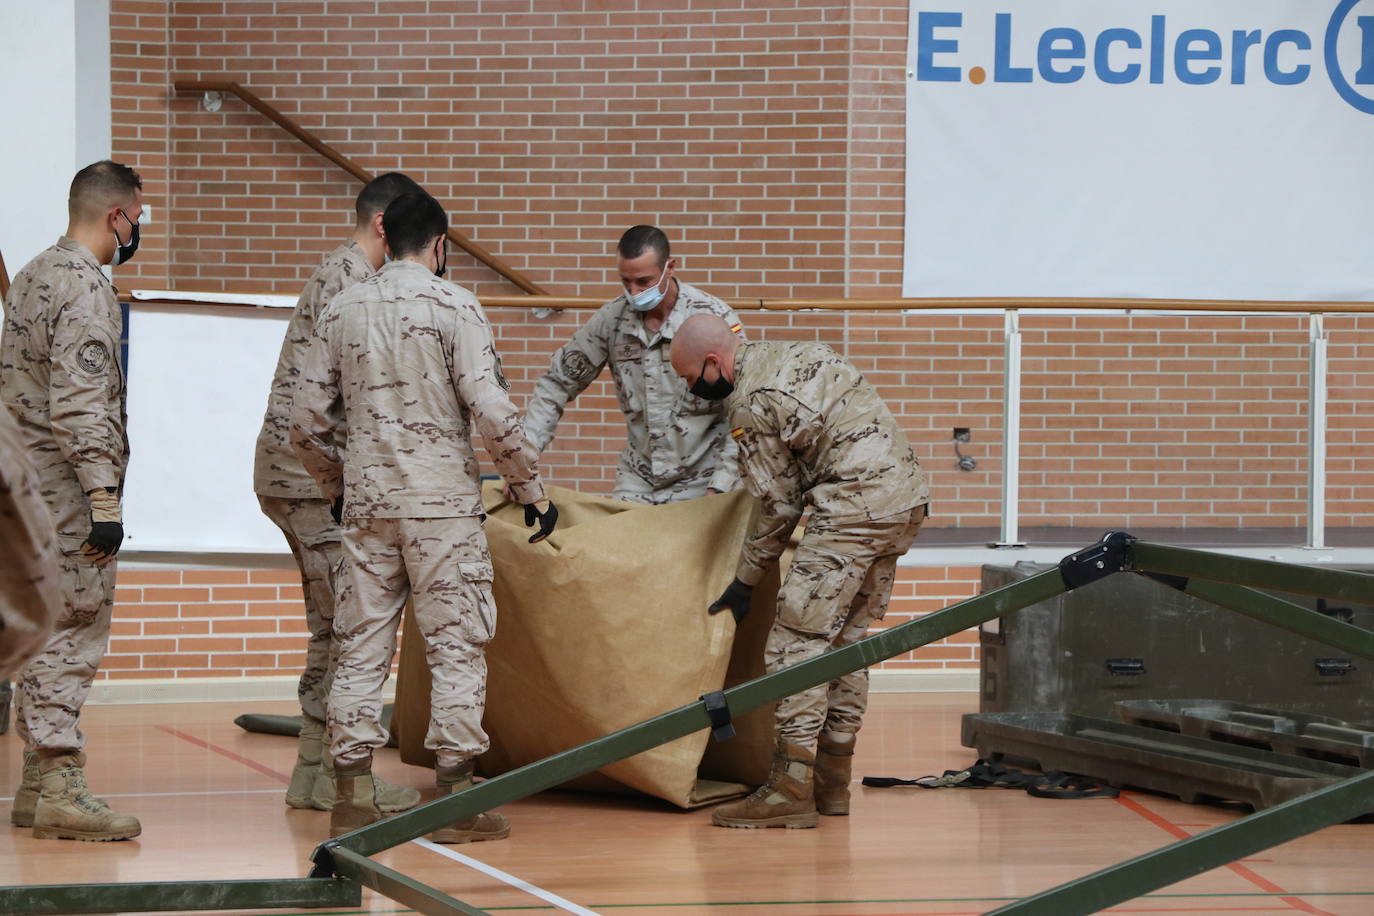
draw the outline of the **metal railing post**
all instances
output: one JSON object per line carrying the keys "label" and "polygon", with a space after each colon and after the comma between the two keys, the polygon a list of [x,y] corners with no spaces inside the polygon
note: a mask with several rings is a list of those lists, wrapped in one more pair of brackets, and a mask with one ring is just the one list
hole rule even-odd
{"label": "metal railing post", "polygon": [[1328,388],[1327,381],[1329,337],[1324,325],[1324,315],[1314,312],[1309,317],[1309,338],[1310,342],[1308,460],[1307,549],[1325,549],[1326,504],[1327,406]]}

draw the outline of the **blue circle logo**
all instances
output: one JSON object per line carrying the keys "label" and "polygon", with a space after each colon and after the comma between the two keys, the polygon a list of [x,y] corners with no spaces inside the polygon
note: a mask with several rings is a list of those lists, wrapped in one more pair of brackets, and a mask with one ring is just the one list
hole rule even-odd
{"label": "blue circle logo", "polygon": [[[1374,98],[1359,93],[1347,78],[1341,68],[1338,52],[1338,41],[1341,30],[1350,12],[1362,0],[1340,0],[1327,27],[1324,43],[1324,56],[1327,72],[1333,86],[1342,99],[1355,108],[1366,113],[1374,114]],[[1374,61],[1366,61],[1361,70],[1374,69]],[[1367,52],[1363,57],[1370,57]]]}

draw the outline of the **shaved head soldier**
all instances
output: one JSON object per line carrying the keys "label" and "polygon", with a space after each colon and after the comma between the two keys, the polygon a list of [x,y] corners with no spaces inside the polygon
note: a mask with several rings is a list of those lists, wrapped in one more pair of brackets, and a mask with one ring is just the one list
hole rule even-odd
{"label": "shaved head soldier", "polygon": [[85,739],[78,726],[80,712],[108,643],[115,582],[115,558],[123,539],[121,495],[128,458],[124,386],[120,358],[122,319],[114,288],[100,267],[127,261],[138,249],[142,183],[133,168],[105,160],[82,169],[72,180],[68,201],[69,222],[66,234],[16,274],[7,300],[3,338],[0,342],[0,400],[15,416],[57,534],[63,613],[45,647],[18,672],[17,729],[25,744],[23,777],[10,816],[14,826],[32,826],[34,837],[113,841],[137,836],[142,828],[135,817],[115,813],[85,787]]}
{"label": "shaved head soldier", "polygon": [[[870,624],[884,617],[898,560],[907,551],[925,518],[928,493],[925,477],[899,426],[874,389],[853,366],[821,343],[742,343],[718,317],[700,316],[684,322],[673,345],[672,365],[696,396],[725,403],[747,486],[760,503],[760,516],[743,549],[735,578],[708,611],[731,610],[738,622],[748,612],[753,587],[780,556],[807,505],[813,513],[778,596],[777,613],[764,652],[769,673],[863,639]],[[851,761],[867,700],[868,674],[862,669],[778,702],[775,720],[777,747],[769,780],[747,799],[715,809],[712,823],[728,827],[815,827],[819,814],[848,815]]]}
{"label": "shaved head soldier", "polygon": [[[371,766],[373,751],[386,742],[380,725],[381,691],[395,651],[397,624],[409,597],[433,679],[430,727],[425,744],[437,754],[436,781],[441,796],[472,784],[475,760],[490,745],[481,724],[485,698],[485,647],[496,629],[491,560],[484,533],[478,462],[470,439],[475,426],[517,502],[524,504],[527,525],[540,525],[531,543],[549,536],[558,513],[544,495],[535,456],[508,395],[489,322],[473,293],[445,281],[447,218],[440,204],[424,193],[398,196],[385,210],[383,224],[392,261],[378,273],[337,296],[317,325],[291,410],[292,447],[343,521],[343,553],[335,621],[341,648],[327,712],[337,788],[330,826],[331,837],[351,831],[381,818]],[[505,838],[511,828],[502,814],[488,812],[435,831],[435,842],[458,843]],[[340,451],[337,431],[347,427],[347,452]]]}
{"label": "shaved head soldier", "polygon": [[[340,292],[376,273],[385,260],[383,213],[394,198],[422,190],[410,177],[393,171],[374,178],[358,194],[355,204],[356,223],[350,240],[328,253],[305,287],[287,327],[258,440],[254,470],[254,487],[264,514],[282,530],[301,573],[308,632],[306,662],[297,687],[302,714],[297,760],[284,798],[289,807],[331,810],[335,794],[332,760],[324,749],[328,694],[338,650],[333,631],[335,600],[334,572],[341,560],[340,533],[329,503],[289,447],[289,424],[294,393],[313,330],[323,309]],[[378,804],[384,812],[405,810],[419,803],[419,793],[413,788],[393,785],[377,778]]]}
{"label": "shaved head soldier", "polygon": [[679,282],[667,235],[654,226],[640,225],[625,231],[617,246],[617,270],[624,293],[601,307],[554,355],[549,370],[539,380],[527,408],[525,425],[531,440],[541,453],[550,443],[566,406],[609,366],[619,402],[627,424],[627,440],[616,471],[614,498],[648,504],[660,504],[734,489],[738,483],[734,443],[728,438],[722,406],[691,395],[672,371],[668,354],[677,330],[692,314],[715,314],[740,333],[740,320],[728,305],[696,287]]}

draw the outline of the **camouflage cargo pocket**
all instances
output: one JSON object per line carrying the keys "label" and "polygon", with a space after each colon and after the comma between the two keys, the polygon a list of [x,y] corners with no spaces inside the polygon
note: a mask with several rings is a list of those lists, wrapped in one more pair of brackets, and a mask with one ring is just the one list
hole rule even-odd
{"label": "camouflage cargo pocket", "polygon": [[489,562],[459,562],[459,571],[467,593],[464,612],[461,619],[461,625],[464,636],[472,644],[485,645],[494,637],[496,628],[496,607],[492,593],[493,568]]}
{"label": "camouflage cargo pocket", "polygon": [[798,550],[779,593],[778,621],[784,625],[800,632],[827,635],[834,633],[842,622],[858,585],[850,558],[810,548],[803,545]]}

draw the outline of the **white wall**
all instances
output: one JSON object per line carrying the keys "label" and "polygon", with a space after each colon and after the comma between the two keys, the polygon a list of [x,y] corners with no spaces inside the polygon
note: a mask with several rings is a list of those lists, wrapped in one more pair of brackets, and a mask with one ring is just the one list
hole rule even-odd
{"label": "white wall", "polygon": [[40,2],[0,1],[0,35],[5,35],[5,51],[0,56],[0,121],[11,134],[0,147],[0,174],[11,176],[7,192],[11,202],[5,219],[0,221],[0,252],[12,277],[29,259],[53,243],[66,227],[66,195],[72,176],[80,167],[110,155],[109,0],[44,0]]}

